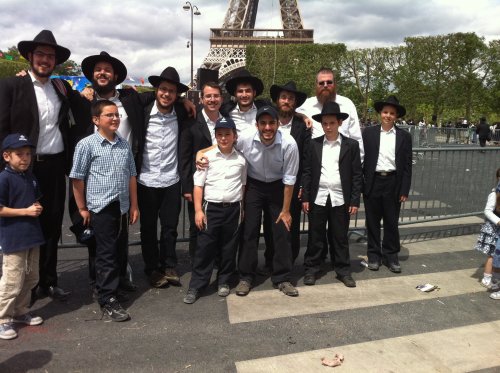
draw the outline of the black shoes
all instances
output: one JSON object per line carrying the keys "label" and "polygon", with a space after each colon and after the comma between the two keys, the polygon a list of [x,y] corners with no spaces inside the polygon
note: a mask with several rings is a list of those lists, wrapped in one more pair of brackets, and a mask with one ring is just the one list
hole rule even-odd
{"label": "black shoes", "polygon": [[303,281],[304,285],[310,286],[315,285],[316,281],[316,278],[314,274],[305,274],[304,277]]}
{"label": "black shoes", "polygon": [[387,264],[388,269],[392,272],[395,273],[401,273],[401,267],[399,263],[393,262],[391,262]]}
{"label": "black shoes", "polygon": [[71,292],[63,290],[62,288],[55,286],[50,286],[47,288],[43,288],[39,286],[36,292],[36,296],[39,300],[48,296],[52,298],[53,299],[61,300],[62,301],[67,299],[67,297],[71,295]]}
{"label": "black shoes", "polygon": [[198,298],[199,298],[199,294],[198,290],[193,288],[189,288],[183,300],[184,303],[187,304],[191,304],[195,303]]}
{"label": "black shoes", "polygon": [[350,288],[356,287],[356,283],[354,279],[353,279],[351,275],[338,275],[337,278],[340,281],[347,287],[352,287]]}
{"label": "black shoes", "polygon": [[105,314],[113,320],[111,321],[120,322],[128,320],[130,316],[124,308],[123,308],[115,297],[111,297],[111,298],[107,300],[105,304],[101,306],[101,311]]}
{"label": "black shoes", "polygon": [[380,267],[380,263],[378,262],[368,262],[367,268],[370,270],[374,271],[378,271]]}

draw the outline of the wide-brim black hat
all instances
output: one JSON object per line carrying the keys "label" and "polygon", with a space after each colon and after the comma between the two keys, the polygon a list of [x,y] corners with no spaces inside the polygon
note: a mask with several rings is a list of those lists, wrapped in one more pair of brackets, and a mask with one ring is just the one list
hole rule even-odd
{"label": "wide-brim black hat", "polygon": [[189,87],[181,83],[180,82],[180,78],[178,73],[175,68],[169,66],[165,69],[162,72],[159,76],[148,76],[148,80],[153,87],[158,87],[162,81],[166,81],[177,85],[177,93],[182,93],[188,91]]}
{"label": "wide-brim black hat", "polygon": [[99,55],[92,55],[87,57],[83,60],[81,65],[82,71],[84,75],[89,81],[93,82],[93,74],[95,66],[98,62],[106,62],[111,64],[113,68],[114,73],[117,77],[116,83],[117,85],[121,83],[126,79],[127,75],[127,70],[125,66],[121,61],[114,57],[113,57],[103,50]]}
{"label": "wide-brim black hat", "polygon": [[406,113],[406,111],[405,107],[399,104],[399,100],[393,95],[389,96],[387,99],[383,101],[378,101],[374,103],[374,107],[377,112],[380,113],[384,106],[389,105],[395,107],[397,111],[398,117],[399,118],[403,117]]}
{"label": "wide-brim black hat", "polygon": [[307,94],[303,92],[297,91],[296,85],[294,81],[290,81],[282,86],[276,85],[272,85],[270,89],[270,95],[273,102],[277,103],[279,96],[282,91],[287,91],[295,94],[296,108],[300,107],[304,103],[307,98]]}
{"label": "wide-brim black hat", "polygon": [[262,81],[258,78],[251,75],[249,71],[245,69],[239,71],[225,83],[225,87],[227,91],[231,96],[235,96],[236,86],[241,83],[247,83],[251,84],[253,88],[256,92],[256,96],[261,95],[264,89],[264,85]]}
{"label": "wide-brim black hat", "polygon": [[323,116],[328,115],[334,115],[340,120],[344,120],[348,118],[349,114],[341,112],[338,103],[332,101],[328,101],[328,102],[324,104],[322,110],[320,114],[313,115],[312,118],[316,121],[321,123],[322,119]]}
{"label": "wide-brim black hat", "polygon": [[18,43],[18,49],[20,54],[28,61],[28,54],[32,52],[39,45],[49,46],[55,48],[56,60],[56,65],[60,64],[68,60],[71,54],[70,50],[62,46],[58,45],[55,38],[53,34],[50,30],[43,30],[31,41],[22,41]]}

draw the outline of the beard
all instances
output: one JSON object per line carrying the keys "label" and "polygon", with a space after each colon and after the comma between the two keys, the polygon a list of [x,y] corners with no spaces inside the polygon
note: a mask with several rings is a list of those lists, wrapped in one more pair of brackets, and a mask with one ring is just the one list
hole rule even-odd
{"label": "beard", "polygon": [[93,79],[92,83],[93,87],[97,94],[101,96],[109,93],[114,91],[116,87],[116,81],[111,79],[112,80],[109,80],[107,84],[103,85],[99,85],[97,80]]}
{"label": "beard", "polygon": [[335,101],[336,96],[336,92],[334,91],[330,91],[327,89],[322,88],[317,94],[317,96],[318,102],[319,102],[323,105],[327,102],[331,101]]}
{"label": "beard", "polygon": [[37,76],[41,78],[50,78],[50,77],[52,74],[54,69],[49,70],[51,71],[43,72],[41,71],[32,64],[34,63],[30,63],[31,70],[35,76]]}
{"label": "beard", "polygon": [[291,118],[293,115],[295,111],[295,109],[293,106],[285,105],[280,105],[278,108],[278,113],[280,118]]}

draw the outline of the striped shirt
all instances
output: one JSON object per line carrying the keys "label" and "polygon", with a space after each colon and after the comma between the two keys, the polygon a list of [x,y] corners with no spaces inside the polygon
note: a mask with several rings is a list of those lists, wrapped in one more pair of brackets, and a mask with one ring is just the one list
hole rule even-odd
{"label": "striped shirt", "polygon": [[131,176],[136,176],[136,171],[133,156],[128,142],[122,138],[116,135],[114,141],[111,142],[103,137],[98,132],[81,140],[77,145],[75,150],[72,169],[69,178],[85,180],[85,185],[87,206],[90,211],[97,213],[114,201],[119,201],[122,214],[127,213],[130,207],[129,192],[129,184]]}

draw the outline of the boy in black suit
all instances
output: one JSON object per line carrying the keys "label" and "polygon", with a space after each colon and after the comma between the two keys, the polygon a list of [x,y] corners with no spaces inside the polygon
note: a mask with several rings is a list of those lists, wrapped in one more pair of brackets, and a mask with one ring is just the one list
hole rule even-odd
{"label": "boy in black suit", "polygon": [[338,279],[348,287],[355,287],[356,283],[351,275],[348,239],[348,232],[350,215],[355,214],[359,207],[362,178],[359,145],[357,141],[341,135],[338,130],[342,123],[349,115],[341,112],[338,104],[334,102],[328,102],[323,107],[321,113],[313,116],[314,120],[321,122],[325,135],[311,140],[309,146],[305,146],[305,156],[302,180],[302,184],[304,189],[302,198],[304,212],[309,214],[309,236],[308,245],[304,259],[305,272],[304,285],[315,285],[316,275],[320,271],[321,256],[328,223],[329,229],[330,254]]}
{"label": "boy in black suit", "polygon": [[[395,96],[390,96],[384,101],[375,102],[374,108],[380,115],[380,125],[365,128],[362,135],[365,151],[363,170],[364,186],[363,191],[368,239],[367,253],[368,257],[368,268],[375,271],[379,269],[382,259],[392,273],[401,273],[398,255],[400,248],[398,224],[401,203],[407,200],[410,188],[412,169],[412,143],[410,134],[406,131],[398,128],[395,124],[396,119],[404,116],[406,111]],[[383,218],[384,236],[381,243],[381,223]]]}

